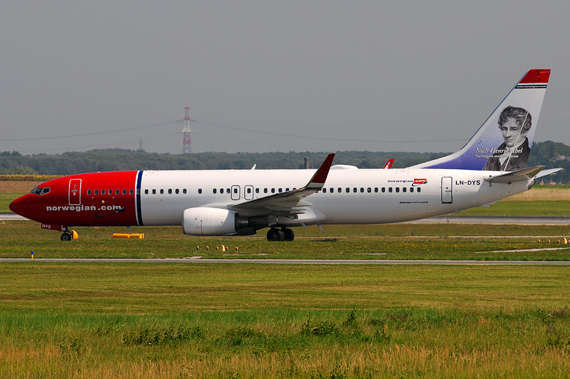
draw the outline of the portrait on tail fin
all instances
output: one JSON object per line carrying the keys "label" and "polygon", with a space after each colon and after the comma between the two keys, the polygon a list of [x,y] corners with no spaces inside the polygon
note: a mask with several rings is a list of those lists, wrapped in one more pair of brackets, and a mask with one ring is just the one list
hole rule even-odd
{"label": "portrait on tail fin", "polygon": [[530,152],[530,147],[527,135],[532,126],[532,117],[530,113],[523,108],[510,106],[507,106],[501,113],[498,120],[498,126],[501,132],[504,141],[498,148],[494,150],[492,155],[487,161],[483,170],[500,171],[513,171],[526,168]]}

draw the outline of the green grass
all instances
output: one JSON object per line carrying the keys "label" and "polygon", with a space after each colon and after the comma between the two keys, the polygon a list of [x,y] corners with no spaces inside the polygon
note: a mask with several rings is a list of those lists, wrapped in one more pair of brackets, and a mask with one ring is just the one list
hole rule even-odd
{"label": "green grass", "polygon": [[47,378],[70,377],[99,378],[257,377],[326,378],[398,377],[567,377],[570,345],[569,269],[565,267],[352,266],[240,265],[205,265],[93,263],[47,263],[31,262],[0,263],[0,377],[32,377]]}
{"label": "green grass", "polygon": [[451,216],[500,216],[523,217],[570,217],[570,201],[505,201],[494,204],[487,208],[483,207],[477,207],[464,210],[458,213],[451,214]]}
{"label": "green grass", "polygon": [[22,194],[1,193],[0,194],[0,212],[10,212],[9,205],[11,202],[20,196],[24,195]]}
{"label": "green grass", "polygon": [[[292,242],[267,242],[264,235],[240,237],[197,237],[184,235],[179,227],[149,227],[133,228],[134,232],[145,233],[145,240],[119,240],[111,238],[113,232],[126,232],[125,228],[77,228],[80,240],[64,243],[59,240],[60,232],[41,230],[37,223],[26,221],[0,222],[0,257],[29,257],[33,249],[35,258],[179,258],[200,257],[204,258],[321,259],[458,259],[483,260],[570,260],[570,245],[558,244],[565,236],[570,239],[569,226],[487,225],[424,224],[406,224],[347,226],[325,226],[323,233],[315,227],[296,229],[297,238]],[[538,251],[518,251],[510,252],[504,250],[524,250],[542,248]],[[221,246],[229,247],[229,251],[221,252]],[[564,248],[560,250],[547,250],[553,248]]]}

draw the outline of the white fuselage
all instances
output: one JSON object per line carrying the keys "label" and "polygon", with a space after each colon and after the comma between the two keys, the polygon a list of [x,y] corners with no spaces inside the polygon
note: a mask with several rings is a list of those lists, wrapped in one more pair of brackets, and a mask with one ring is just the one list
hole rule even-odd
{"label": "white fuselage", "polygon": [[[414,220],[453,212],[494,202],[527,190],[532,184],[532,180],[508,184],[490,183],[484,179],[501,173],[486,171],[432,169],[365,169],[337,168],[333,166],[322,190],[304,199],[312,205],[306,207],[306,213],[320,217],[303,217],[283,219],[281,223],[290,226],[309,224],[359,224],[388,223]],[[183,212],[188,208],[206,206],[224,208],[229,204],[234,205],[278,193],[300,188],[310,180],[315,170],[205,170],[201,171],[144,171],[142,175],[140,208],[143,225],[180,225]]]}

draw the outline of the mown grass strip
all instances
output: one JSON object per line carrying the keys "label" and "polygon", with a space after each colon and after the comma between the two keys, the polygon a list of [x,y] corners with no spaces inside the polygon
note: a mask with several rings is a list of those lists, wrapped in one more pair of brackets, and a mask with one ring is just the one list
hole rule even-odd
{"label": "mown grass strip", "polygon": [[[119,240],[111,238],[112,233],[125,230],[121,228],[78,228],[79,240],[66,243],[59,241],[60,233],[40,229],[37,223],[25,221],[0,222],[0,257],[28,258],[33,250],[35,258],[179,258],[201,257],[205,258],[322,259],[441,259],[494,260],[570,260],[570,244],[563,245],[564,238],[570,239],[570,231],[567,226],[491,225],[421,224],[366,225],[362,226],[326,226],[323,232],[314,227],[306,229],[298,228],[296,240],[292,242],[267,242],[264,236],[226,237],[196,237],[184,235],[179,227],[155,227],[133,228],[134,233],[145,233],[145,240]],[[222,251],[222,246],[229,247],[228,251]],[[561,250],[551,250],[552,247],[561,247]]]}
{"label": "mown grass strip", "polygon": [[31,262],[0,264],[0,377],[154,377],[166,378],[185,377],[322,377],[333,378],[392,377],[473,377],[535,377],[539,368],[541,377],[564,377],[568,372],[568,350],[570,346],[569,269],[561,267],[401,267],[206,265],[193,266],[138,264],[49,264]]}

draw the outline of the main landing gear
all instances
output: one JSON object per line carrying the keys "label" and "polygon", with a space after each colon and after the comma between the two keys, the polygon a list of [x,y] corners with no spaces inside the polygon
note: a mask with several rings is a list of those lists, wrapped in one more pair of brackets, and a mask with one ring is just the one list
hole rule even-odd
{"label": "main landing gear", "polygon": [[293,241],[294,239],[294,233],[292,229],[286,228],[279,229],[275,228],[271,228],[267,233],[267,240],[270,241]]}

